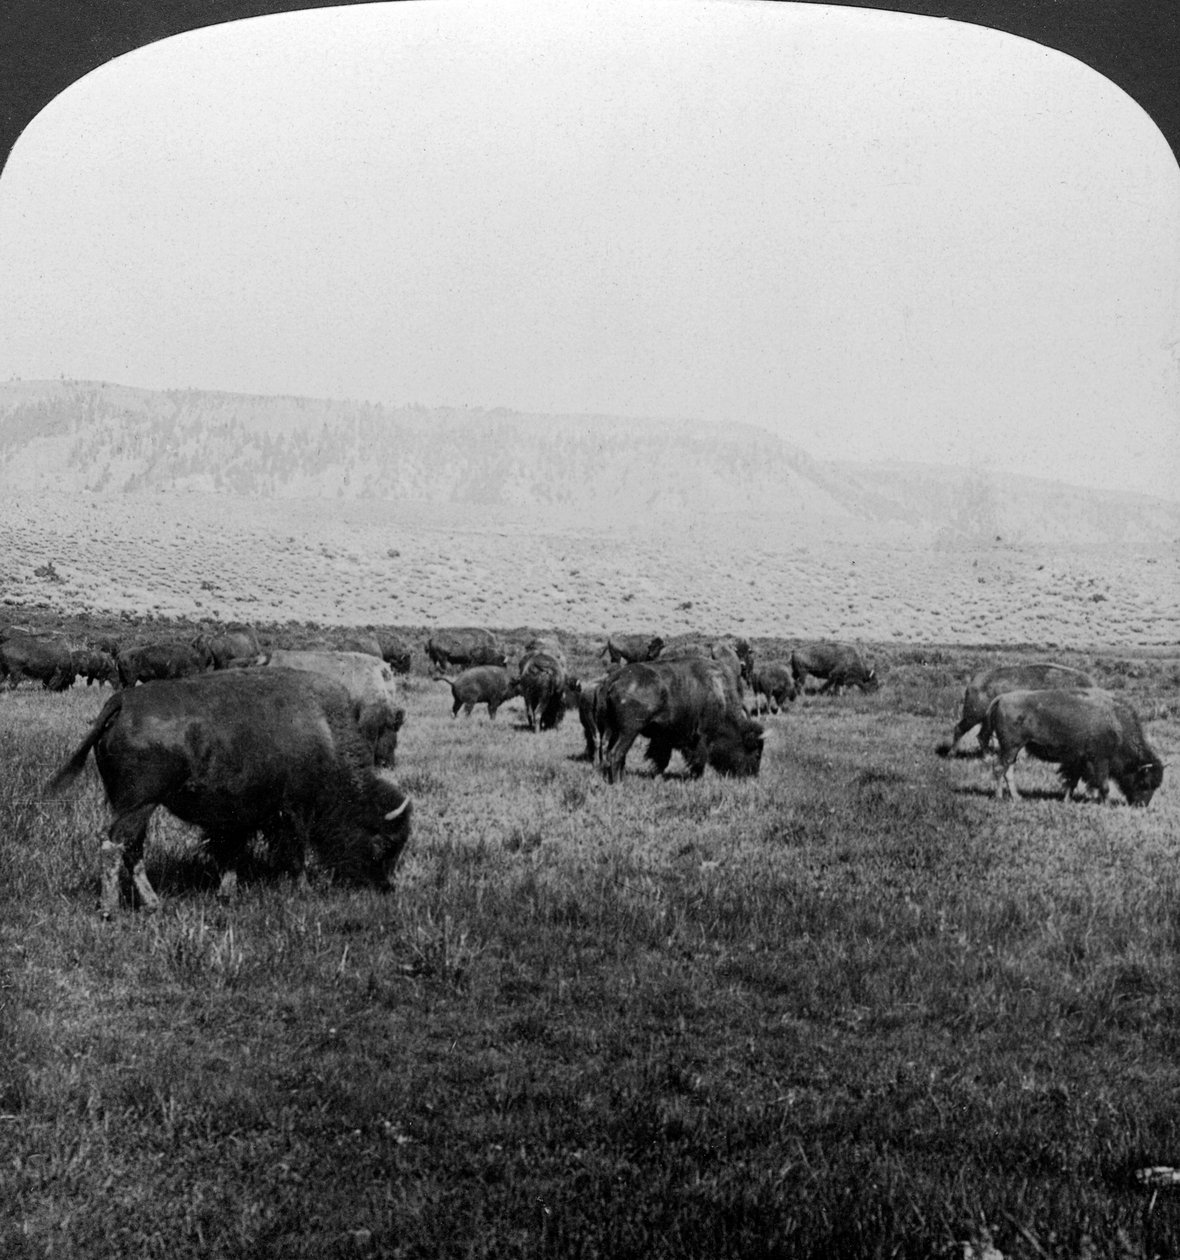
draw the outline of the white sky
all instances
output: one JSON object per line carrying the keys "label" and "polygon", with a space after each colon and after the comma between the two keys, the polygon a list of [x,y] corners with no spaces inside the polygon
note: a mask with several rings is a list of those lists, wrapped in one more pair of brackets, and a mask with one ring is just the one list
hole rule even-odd
{"label": "white sky", "polygon": [[963,463],[1180,497],[1180,171],[1154,123],[1122,90],[1066,56],[994,31],[938,20],[850,9],[719,0],[574,2],[429,0],[267,17],[180,36],[107,64],[55,100],[22,135],[0,180],[0,379],[64,377],[248,392],[760,423],[821,456]]}

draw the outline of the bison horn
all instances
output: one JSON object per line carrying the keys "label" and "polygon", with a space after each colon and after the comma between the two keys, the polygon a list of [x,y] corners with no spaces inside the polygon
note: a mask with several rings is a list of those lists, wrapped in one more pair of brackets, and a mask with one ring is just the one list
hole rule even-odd
{"label": "bison horn", "polygon": [[410,803],[410,798],[407,796],[399,807],[385,814],[385,821],[392,821],[398,818],[406,810]]}

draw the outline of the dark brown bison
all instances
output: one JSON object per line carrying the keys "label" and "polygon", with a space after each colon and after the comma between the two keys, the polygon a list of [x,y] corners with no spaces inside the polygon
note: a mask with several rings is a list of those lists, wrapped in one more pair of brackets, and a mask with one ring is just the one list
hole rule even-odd
{"label": "dark brown bison", "polygon": [[530,731],[555,729],[564,719],[566,704],[566,694],[570,681],[563,655],[555,655],[547,650],[526,651],[520,662],[518,681],[519,693],[525,701],[526,718]]}
{"label": "dark brown bison", "polygon": [[193,646],[199,649],[207,648],[212,660],[212,668],[220,670],[229,667],[231,661],[257,655],[261,650],[257,634],[252,627],[244,625],[234,625],[219,633],[198,635]]}
{"label": "dark brown bison", "polygon": [[659,636],[649,636],[641,634],[611,634],[599,655],[607,656],[611,663],[645,661],[657,659],[664,647],[664,640]]}
{"label": "dark brown bison", "polygon": [[489,718],[494,719],[499,706],[509,700],[521,694],[519,678],[510,676],[506,668],[499,666],[476,666],[462,672],[453,679],[442,678],[451,688],[453,699],[453,717],[457,716],[461,707],[469,718],[477,704],[486,704]]}
{"label": "dark brown bison", "polygon": [[74,648],[71,653],[73,670],[77,677],[85,679],[87,685],[109,683],[113,686],[118,682],[118,671],[115,659],[107,653],[95,647]]}
{"label": "dark brown bison", "polygon": [[327,677],[345,687],[353,703],[353,716],[359,730],[371,747],[374,763],[380,766],[394,765],[399,732],[405,720],[405,712],[397,703],[396,682],[390,668],[381,660],[367,653],[323,650],[274,650],[261,654],[255,661],[256,665],[272,668],[294,669]]}
{"label": "dark brown bison", "polygon": [[375,633],[381,656],[394,672],[407,675],[411,669],[412,653],[409,644],[393,631],[378,629]]}
{"label": "dark brown bison", "polygon": [[175,642],[156,642],[137,645],[121,651],[116,659],[120,686],[126,688],[132,687],[141,682],[187,677],[211,668],[213,664],[213,655],[208,643],[199,639],[193,643]]}
{"label": "dark brown bison", "polygon": [[491,631],[479,628],[436,629],[425,643],[425,649],[431,661],[440,672],[450,665],[465,667],[476,665],[507,665],[507,659]]}
{"label": "dark brown bison", "polygon": [[855,646],[839,643],[823,642],[801,646],[791,653],[791,670],[797,690],[802,691],[808,675],[826,680],[820,690],[821,694],[830,692],[837,695],[846,686],[857,686],[864,692],[875,692],[880,684],[875,669],[867,667]]}
{"label": "dark brown bison", "polygon": [[788,664],[771,662],[754,668],[751,672],[749,681],[754,698],[754,712],[760,714],[763,701],[765,701],[768,712],[777,712],[788,703],[796,698],[796,689],[792,672]]}
{"label": "dark brown bison", "polygon": [[0,645],[0,677],[5,680],[9,688],[14,688],[26,679],[41,682],[44,687],[52,691],[63,691],[72,686],[76,678],[73,650],[64,640],[12,631]]}
{"label": "dark brown bison", "polygon": [[1095,684],[1091,677],[1080,670],[1050,662],[1033,662],[1028,664],[1006,665],[984,669],[972,676],[965,690],[960,718],[949,741],[940,744],[935,751],[941,756],[948,756],[959,751],[959,745],[972,728],[979,726],[979,751],[985,752],[989,741],[981,725],[991,703],[999,695],[1016,690],[1035,690],[1093,688]]}
{"label": "dark brown bison", "polygon": [[237,869],[256,833],[285,846],[297,870],[303,872],[304,842],[309,842],[326,867],[339,875],[388,887],[410,832],[410,801],[372,761],[370,750],[353,723],[351,700],[341,685],[317,675],[279,669],[209,673],[177,680],[157,681],[116,693],[104,706],[83,741],[46,787],[49,793],[60,791],[82,771],[91,748],[114,815],[103,850],[102,911],[109,916],[133,888],[145,910],[160,904],[146,873],[143,855],[149,819],[159,805],[205,832],[209,851],[220,872],[222,894],[233,892]]}
{"label": "dark brown bison", "polygon": [[1109,780],[1112,776],[1130,805],[1146,806],[1163,781],[1164,765],[1146,742],[1137,714],[1126,703],[1107,692],[1096,689],[1011,690],[999,696],[989,705],[983,724],[999,743],[999,754],[994,773],[997,800],[1002,798],[1005,785],[1013,800],[1019,797],[1014,780],[1014,764],[1022,748],[1040,760],[1058,763],[1066,801],[1082,779],[1105,801],[1109,792]]}
{"label": "dark brown bison", "polygon": [[748,776],[758,774],[763,750],[763,727],[745,714],[732,674],[723,664],[705,658],[687,657],[679,660],[633,663],[622,667],[600,687],[595,714],[602,741],[603,774],[610,783],[620,780],[629,748],[640,734],[650,739],[646,755],[659,774],[665,772],[674,750],[682,752],[692,777],[701,776],[707,763],[723,775]]}

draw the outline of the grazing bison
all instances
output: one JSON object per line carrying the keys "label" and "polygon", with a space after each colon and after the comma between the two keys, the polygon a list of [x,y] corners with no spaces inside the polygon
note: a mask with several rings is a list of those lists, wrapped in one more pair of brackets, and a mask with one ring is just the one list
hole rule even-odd
{"label": "grazing bison", "polygon": [[411,669],[412,653],[410,647],[401,637],[391,631],[378,629],[375,633],[381,656],[394,672],[407,675]]}
{"label": "grazing bison", "polygon": [[239,866],[256,832],[285,842],[300,873],[308,840],[326,866],[340,875],[388,887],[410,831],[410,803],[385,774],[373,767],[368,746],[353,724],[351,699],[341,685],[317,675],[278,669],[205,674],[179,680],[157,681],[116,693],[103,707],[84,740],[49,783],[46,792],[57,793],[81,773],[91,749],[114,816],[104,847],[101,908],[105,917],[117,910],[122,892],[134,890],[145,910],[160,904],[146,873],[143,854],[149,819],[159,805],[205,832],[209,851],[220,872],[222,895],[233,892]]}
{"label": "grazing bison", "polygon": [[761,712],[762,701],[766,702],[767,712],[777,712],[789,702],[794,701],[797,693],[792,672],[789,665],[781,663],[769,663],[752,669],[749,680],[754,697],[754,710],[757,715]]}
{"label": "grazing bison", "polygon": [[1012,799],[1019,799],[1014,780],[1014,764],[1022,748],[1040,760],[1058,763],[1066,801],[1082,778],[1105,801],[1109,792],[1109,780],[1112,776],[1130,805],[1146,806],[1162,783],[1164,766],[1146,742],[1137,715],[1126,703],[1105,691],[1094,689],[1009,690],[996,698],[989,707],[982,723],[998,740],[999,754],[995,769],[996,799],[1002,799],[1005,784]]}
{"label": "grazing bison", "polygon": [[611,634],[599,655],[608,656],[611,663],[646,661],[655,660],[660,654],[664,646],[664,640],[657,635],[651,637],[641,634]]}
{"label": "grazing bison", "polygon": [[555,729],[563,720],[566,706],[565,699],[570,682],[566,667],[564,655],[556,655],[549,651],[533,650],[521,657],[518,681],[519,693],[525,701],[526,718],[530,731]]}
{"label": "grazing bison", "polygon": [[120,686],[124,688],[134,687],[139,682],[182,678],[205,671],[213,666],[213,655],[208,643],[199,638],[192,643],[174,642],[157,642],[138,645],[122,650],[116,659]]}
{"label": "grazing bison", "polygon": [[489,718],[494,719],[499,706],[508,700],[520,695],[520,679],[510,676],[506,668],[499,666],[476,666],[462,672],[453,679],[442,678],[451,688],[453,699],[453,717],[457,716],[461,707],[469,718],[476,704],[486,704]]}
{"label": "grazing bison", "polygon": [[25,679],[41,682],[46,689],[53,691],[63,691],[72,686],[76,678],[73,649],[63,640],[16,632],[11,632],[0,644],[0,678],[5,679],[9,688],[14,688]]}
{"label": "grazing bison", "polygon": [[440,672],[450,665],[465,667],[475,665],[507,665],[507,659],[491,631],[480,628],[436,629],[425,643],[425,649],[431,661]]}
{"label": "grazing bison", "polygon": [[357,652],[274,650],[257,657],[255,664],[263,667],[292,669],[328,677],[345,687],[354,705],[353,716],[359,730],[370,746],[375,764],[388,767],[394,764],[399,731],[404,723],[405,712],[397,703],[395,679],[389,667],[381,660],[371,655]]}
{"label": "grazing bison", "polygon": [[77,677],[85,678],[87,687],[94,683],[100,686],[105,682],[115,686],[118,680],[118,671],[115,659],[107,653],[95,647],[72,648],[71,654],[73,671]]}
{"label": "grazing bison", "polygon": [[748,776],[758,774],[763,748],[763,728],[745,714],[733,677],[725,665],[704,658],[688,657],[678,660],[627,664],[600,686],[595,713],[602,740],[603,774],[610,783],[621,778],[628,749],[640,734],[650,739],[646,755],[660,774],[665,771],[674,750],[682,752],[692,777],[700,777],[707,763],[723,775]]}
{"label": "grazing bison", "polygon": [[944,757],[958,751],[961,741],[973,727],[979,726],[979,748],[981,753],[986,751],[989,740],[981,725],[990,705],[995,698],[1009,691],[1092,688],[1095,684],[1090,676],[1078,670],[1051,662],[1033,662],[1028,664],[998,666],[979,671],[970,679],[964,694],[961,715],[950,740],[939,745],[935,752]]}
{"label": "grazing bison", "polygon": [[791,670],[797,690],[802,691],[808,675],[827,680],[820,689],[821,694],[829,692],[836,694],[846,686],[855,685],[863,692],[877,691],[879,683],[875,669],[867,667],[855,647],[847,644],[823,642],[802,646],[791,653]]}

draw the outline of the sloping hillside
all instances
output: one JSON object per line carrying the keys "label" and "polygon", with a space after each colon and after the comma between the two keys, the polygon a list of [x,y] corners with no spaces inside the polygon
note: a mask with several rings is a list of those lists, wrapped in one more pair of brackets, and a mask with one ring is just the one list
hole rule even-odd
{"label": "sloping hillside", "polygon": [[890,531],[892,536],[949,545],[959,540],[1102,544],[1115,540],[1141,546],[1180,538],[1180,503],[1089,491],[1018,478],[919,466],[822,463],[788,442],[751,426],[453,409],[400,408],[296,398],[265,398],[196,391],[151,391],[102,384],[46,382],[0,384],[0,488],[16,495],[46,491],[107,494],[214,493],[261,499],[324,499],[517,508],[567,520],[643,524],[655,518],[729,516],[774,518],[802,531],[807,540]]}

